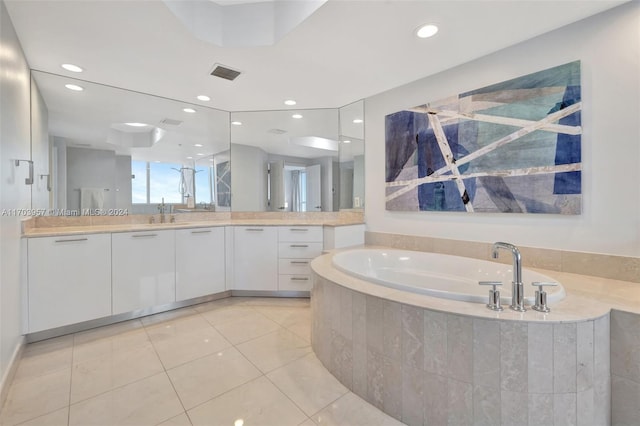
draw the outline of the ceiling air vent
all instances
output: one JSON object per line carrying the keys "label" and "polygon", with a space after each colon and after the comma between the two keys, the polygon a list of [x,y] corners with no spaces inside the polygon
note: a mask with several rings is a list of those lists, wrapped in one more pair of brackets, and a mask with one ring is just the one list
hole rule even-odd
{"label": "ceiling air vent", "polygon": [[225,79],[231,81],[235,80],[241,73],[241,72],[220,64],[215,64],[211,75]]}
{"label": "ceiling air vent", "polygon": [[163,124],[173,126],[178,126],[183,123],[182,122],[182,121],[174,119],[166,118],[162,120],[161,119],[161,124]]}
{"label": "ceiling air vent", "polygon": [[287,131],[282,129],[274,128],[267,131],[267,133],[269,133],[279,135],[286,133],[287,133]]}

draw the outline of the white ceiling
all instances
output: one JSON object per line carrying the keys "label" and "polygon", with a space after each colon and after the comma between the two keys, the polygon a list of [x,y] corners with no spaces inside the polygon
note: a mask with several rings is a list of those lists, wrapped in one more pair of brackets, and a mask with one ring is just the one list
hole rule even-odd
{"label": "white ceiling", "polygon": [[[330,0],[273,46],[238,48],[224,48],[199,40],[191,34],[160,0],[142,1],[75,1],[4,0],[30,65],[34,69],[60,74],[73,75],[59,67],[61,63],[74,63],[86,69],[78,78],[230,111],[240,111],[284,109],[283,100],[291,98],[298,100],[297,108],[335,108],[441,71],[613,7],[624,2],[612,0],[464,1]],[[215,62],[243,71],[242,75],[233,83],[209,75]],[[422,23],[436,23],[441,31],[431,39],[421,40],[414,37],[414,30]],[[202,102],[195,99],[198,94],[210,95],[212,102]],[[227,7],[235,7],[227,0],[216,2]]]}

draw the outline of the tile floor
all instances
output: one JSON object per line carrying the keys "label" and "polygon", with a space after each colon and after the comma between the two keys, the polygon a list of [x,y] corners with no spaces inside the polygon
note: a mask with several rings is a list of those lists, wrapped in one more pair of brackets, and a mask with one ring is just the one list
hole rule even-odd
{"label": "tile floor", "polygon": [[27,345],[0,417],[0,425],[136,425],[286,426],[291,425],[402,425],[344,388],[321,364],[310,348],[310,312],[308,299],[244,298],[233,297]]}

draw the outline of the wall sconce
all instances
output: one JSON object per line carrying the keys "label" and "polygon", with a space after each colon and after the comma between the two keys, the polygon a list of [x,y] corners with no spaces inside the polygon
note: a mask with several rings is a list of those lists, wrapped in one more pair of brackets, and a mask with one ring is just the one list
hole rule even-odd
{"label": "wall sconce", "polygon": [[15,166],[17,167],[19,166],[21,162],[25,162],[29,164],[29,177],[25,179],[25,184],[28,185],[32,185],[34,181],[33,178],[33,161],[31,160],[22,160],[16,159],[15,162]]}

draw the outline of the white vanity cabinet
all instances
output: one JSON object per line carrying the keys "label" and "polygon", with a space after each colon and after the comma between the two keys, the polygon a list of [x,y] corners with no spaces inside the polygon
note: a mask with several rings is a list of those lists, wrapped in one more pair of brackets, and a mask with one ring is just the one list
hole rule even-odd
{"label": "white vanity cabinet", "polygon": [[278,290],[278,228],[267,226],[235,226],[233,231],[234,239],[233,259],[234,285],[234,290],[247,290],[274,291]]}
{"label": "white vanity cabinet", "polygon": [[74,236],[31,238],[27,241],[28,261],[28,331],[31,333],[108,316],[112,315],[111,306],[111,234],[86,234]]}
{"label": "white vanity cabinet", "polygon": [[278,247],[279,267],[278,290],[283,291],[310,291],[312,286],[310,263],[312,259],[320,255],[323,249],[323,231],[322,226],[282,226],[278,228],[278,236],[279,242]]}
{"label": "white vanity cabinet", "polygon": [[175,230],[154,230],[150,231],[116,233],[112,234],[112,281],[113,311],[114,315],[165,304],[175,302]]}
{"label": "white vanity cabinet", "polygon": [[175,231],[175,241],[176,251],[175,255],[176,271],[176,301],[181,301],[225,291],[225,227],[210,227],[208,228],[182,229]]}

